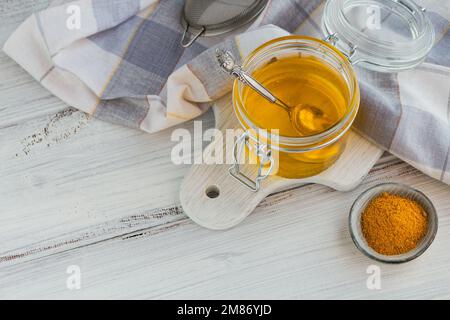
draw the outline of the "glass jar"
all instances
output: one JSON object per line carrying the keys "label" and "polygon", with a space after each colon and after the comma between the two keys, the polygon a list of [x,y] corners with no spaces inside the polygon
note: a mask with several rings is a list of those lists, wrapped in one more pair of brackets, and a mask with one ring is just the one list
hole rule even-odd
{"label": "glass jar", "polygon": [[[270,156],[260,154],[261,165],[272,165],[273,168],[277,168],[275,174],[288,178],[301,178],[315,175],[327,169],[338,159],[345,147],[347,134],[357,114],[360,98],[358,83],[353,69],[347,57],[333,46],[323,40],[302,36],[293,35],[276,39],[266,43],[255,50],[243,61],[243,67],[250,74],[277,59],[283,59],[295,56],[306,59],[315,58],[333,70],[341,77],[345,87],[346,104],[344,114],[333,126],[322,132],[312,135],[299,137],[278,135],[259,129],[269,129],[260,127],[249,113],[246,104],[246,87],[239,81],[234,82],[233,95],[233,105],[235,113],[242,127],[246,130],[240,142],[250,147],[250,143],[271,146],[266,149],[271,151]],[[229,172],[236,176],[246,179],[235,168]],[[260,150],[262,149],[253,145],[252,150]],[[254,189],[257,185],[251,184]],[[280,113],[286,112],[280,109]]]}
{"label": "glass jar", "polygon": [[[235,81],[232,96],[234,111],[245,133],[236,141],[234,152],[234,164],[230,169],[230,174],[254,191],[258,191],[262,180],[273,174],[288,178],[303,178],[315,175],[327,169],[337,160],[344,150],[348,133],[358,111],[360,100],[359,88],[353,65],[358,64],[362,67],[379,72],[396,72],[415,67],[425,59],[434,42],[434,29],[423,8],[411,0],[330,0],[325,4],[322,20],[322,27],[325,40],[303,36],[294,35],[275,39],[264,44],[252,52],[243,62],[243,69],[250,74],[254,74],[272,62],[291,56],[308,59],[312,57],[335,72],[343,83],[341,91],[346,97],[345,111],[334,125],[312,135],[298,136],[275,134],[259,129],[270,129],[265,122],[263,126],[255,114],[250,112],[246,88],[240,81]],[[241,172],[239,164],[241,150],[248,150],[256,156],[259,166],[255,180]]]}

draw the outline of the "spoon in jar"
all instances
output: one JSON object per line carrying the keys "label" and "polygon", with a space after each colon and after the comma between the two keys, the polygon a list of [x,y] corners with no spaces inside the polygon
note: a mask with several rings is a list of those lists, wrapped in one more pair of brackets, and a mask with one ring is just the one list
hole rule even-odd
{"label": "spoon in jar", "polygon": [[309,135],[317,133],[326,129],[329,127],[330,122],[325,115],[319,108],[306,104],[299,104],[293,107],[290,106],[277,97],[255,79],[244,71],[242,67],[236,63],[234,58],[231,52],[220,49],[216,49],[216,57],[222,69],[229,74],[237,78],[241,82],[251,88],[263,97],[272,103],[284,109],[288,114],[293,127],[298,132],[302,135]]}

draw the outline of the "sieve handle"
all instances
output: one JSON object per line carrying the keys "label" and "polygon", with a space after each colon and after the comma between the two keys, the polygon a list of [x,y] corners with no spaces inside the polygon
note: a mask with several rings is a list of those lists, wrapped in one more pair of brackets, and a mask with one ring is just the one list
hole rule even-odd
{"label": "sieve handle", "polygon": [[202,27],[198,32],[194,34],[193,32],[192,35],[189,31],[190,26],[188,25],[190,24],[186,24],[186,28],[185,29],[182,37],[181,42],[182,47],[186,48],[192,45],[205,31],[205,27]]}

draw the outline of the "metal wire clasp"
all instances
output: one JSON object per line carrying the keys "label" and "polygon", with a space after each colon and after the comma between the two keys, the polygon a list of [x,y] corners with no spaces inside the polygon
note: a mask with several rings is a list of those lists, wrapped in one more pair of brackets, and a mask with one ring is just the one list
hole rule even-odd
{"label": "metal wire clasp", "polygon": [[[262,181],[268,177],[272,171],[274,166],[274,162],[271,151],[266,144],[263,144],[254,137],[250,135],[248,131],[245,131],[236,141],[233,148],[233,160],[234,164],[229,168],[229,174],[242,184],[254,192],[259,191]],[[249,177],[240,171],[240,164],[239,160],[245,147],[246,145],[249,150],[255,153],[259,160],[259,164],[256,178],[253,180]],[[263,172],[264,167],[268,162],[270,165],[266,172]],[[252,143],[249,143],[251,139]]]}

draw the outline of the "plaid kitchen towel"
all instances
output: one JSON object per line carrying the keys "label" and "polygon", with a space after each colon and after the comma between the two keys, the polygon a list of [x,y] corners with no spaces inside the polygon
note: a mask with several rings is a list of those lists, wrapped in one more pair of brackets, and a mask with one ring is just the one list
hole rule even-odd
{"label": "plaid kitchen towel", "polygon": [[[219,43],[241,59],[262,43],[290,32],[323,38],[320,24],[324,0],[272,0],[260,17],[249,27],[249,31],[222,38],[202,38],[187,50],[180,46],[183,29],[179,23],[184,1],[171,0],[78,0],[50,8],[32,15],[14,32],[4,45],[4,51],[45,87],[68,104],[104,120],[152,132],[164,129],[196,117],[205,112],[212,101],[229,92],[231,88],[231,78],[217,69],[213,47]],[[354,126],[362,135],[429,175],[450,185],[450,97],[450,37],[448,31],[450,15],[450,1],[424,0],[419,3],[425,6],[436,30],[436,44],[426,61],[415,69],[395,74],[373,72],[357,68],[361,89],[361,108]]]}

